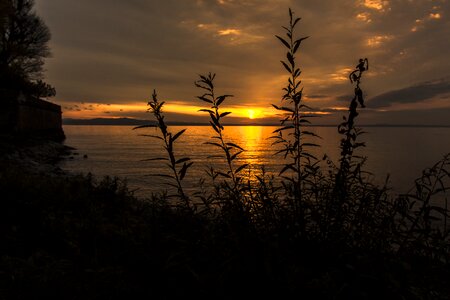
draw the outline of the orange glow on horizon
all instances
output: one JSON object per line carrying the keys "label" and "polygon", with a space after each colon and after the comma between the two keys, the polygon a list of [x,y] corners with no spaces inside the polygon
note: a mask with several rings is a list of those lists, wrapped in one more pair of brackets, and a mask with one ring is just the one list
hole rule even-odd
{"label": "orange glow on horizon", "polygon": [[129,117],[136,113],[141,112],[145,112],[147,109],[147,105],[139,103],[127,104],[114,104],[92,103],[73,103],[70,105],[62,105],[63,118],[86,119],[95,118],[108,118]]}
{"label": "orange glow on horizon", "polygon": [[[277,113],[270,107],[253,107],[249,108],[248,106],[231,106],[227,107],[221,107],[220,112],[231,112],[230,117],[236,117],[243,118],[256,119],[270,117],[274,117]],[[201,109],[210,109],[210,107],[193,106],[189,105],[179,104],[165,104],[165,111],[174,113],[178,113],[194,115],[205,114],[198,111]]]}
{"label": "orange glow on horizon", "polygon": [[[120,104],[110,104],[90,103],[74,104],[63,106],[63,117],[66,118],[87,119],[94,118],[107,118],[132,117],[140,113],[144,113],[148,111],[148,105],[140,103]],[[228,117],[251,119],[251,120],[270,117],[275,117],[277,113],[272,107],[259,107],[237,106],[231,106],[227,107],[221,107],[220,112],[232,112]],[[204,116],[205,112],[198,112],[202,109],[210,109],[210,107],[191,105],[187,105],[181,102],[175,102],[169,103],[165,102],[163,109],[163,113],[170,113],[185,114],[195,116]]]}

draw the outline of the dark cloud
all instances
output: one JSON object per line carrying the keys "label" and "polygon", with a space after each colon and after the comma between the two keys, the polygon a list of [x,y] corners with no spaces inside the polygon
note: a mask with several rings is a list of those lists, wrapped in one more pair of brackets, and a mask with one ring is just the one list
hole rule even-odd
{"label": "dark cloud", "polygon": [[[365,126],[376,125],[383,125],[410,126],[414,125],[421,126],[450,126],[450,108],[428,109],[418,109],[398,111],[381,111],[367,108],[358,110],[359,114],[356,120],[356,126],[364,128]],[[319,111],[330,113],[311,120],[314,125],[321,125],[336,126],[342,122],[344,116],[348,117],[348,110],[338,110],[330,108],[326,109],[322,109]]]}
{"label": "dark cloud", "polygon": [[328,95],[317,94],[314,94],[310,95],[306,95],[307,98],[312,99],[323,99],[329,97]]}
{"label": "dark cloud", "polygon": [[354,96],[354,95],[349,94],[347,95],[343,95],[335,97],[335,99],[339,102],[344,102],[344,101],[348,102],[355,97]]}
{"label": "dark cloud", "polygon": [[450,93],[450,81],[445,79],[437,81],[431,81],[425,82],[405,88],[384,93],[373,98],[368,101],[370,107],[375,108],[381,108],[390,106],[399,103],[416,103],[425,101],[434,97],[439,96],[443,94]]}
{"label": "dark cloud", "polygon": [[384,124],[393,125],[412,125],[435,126],[450,126],[450,108],[441,108],[437,109],[420,109],[400,111],[362,111],[358,117],[358,121],[360,125],[380,125]]}

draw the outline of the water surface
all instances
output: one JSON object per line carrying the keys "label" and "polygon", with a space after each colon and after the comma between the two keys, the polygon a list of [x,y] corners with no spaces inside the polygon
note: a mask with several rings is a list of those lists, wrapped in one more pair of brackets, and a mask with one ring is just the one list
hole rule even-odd
{"label": "water surface", "polygon": [[[75,147],[78,154],[62,163],[63,169],[78,173],[90,172],[99,177],[108,175],[126,178],[130,188],[140,197],[146,197],[151,193],[167,189],[163,179],[151,175],[167,174],[168,170],[162,162],[144,160],[157,157],[164,157],[165,153],[160,140],[141,136],[143,134],[158,134],[155,128],[133,130],[133,126],[85,126],[65,125],[64,129],[66,136],[66,145]],[[381,184],[390,175],[389,185],[396,192],[405,192],[413,186],[414,179],[420,176],[423,169],[431,166],[450,151],[450,128],[408,127],[365,127],[366,134],[360,136],[358,140],[366,142],[366,147],[357,149],[356,154],[368,157],[366,169],[374,174],[374,181]],[[220,153],[216,147],[205,144],[215,132],[208,126],[195,126],[187,127],[173,126],[169,129],[174,132],[187,128],[185,134],[177,140],[175,150],[176,157],[189,156],[194,164],[185,178],[186,187],[192,191],[197,189],[199,179],[204,177],[206,186],[210,183],[204,171],[212,165],[217,169],[226,169],[223,159],[209,158]],[[283,156],[274,156],[275,148],[270,144],[274,141],[269,138],[277,127],[267,126],[230,126],[225,129],[226,137],[246,150],[241,156],[241,162],[251,164],[251,169],[244,172],[258,173],[263,165],[269,173],[277,174],[283,163]],[[335,127],[312,127],[311,130],[322,137],[315,142],[322,146],[312,151],[321,159],[325,153],[336,162],[339,156],[339,143],[340,137]]]}

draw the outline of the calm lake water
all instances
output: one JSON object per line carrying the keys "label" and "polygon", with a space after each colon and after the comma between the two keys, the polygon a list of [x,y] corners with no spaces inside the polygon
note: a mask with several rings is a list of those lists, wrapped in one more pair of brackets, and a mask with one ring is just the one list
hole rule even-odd
{"label": "calm lake water", "polygon": [[[67,137],[65,144],[77,149],[73,158],[63,161],[62,168],[75,173],[91,173],[98,177],[109,175],[126,178],[129,186],[140,197],[146,197],[153,193],[167,189],[162,178],[151,176],[157,174],[167,174],[168,170],[162,162],[144,160],[157,157],[164,157],[162,141],[141,135],[146,134],[158,134],[155,128],[133,130],[133,126],[85,126],[65,125],[64,130]],[[355,154],[368,157],[366,169],[374,174],[373,181],[382,184],[390,173],[389,186],[393,188],[393,192],[406,192],[412,187],[415,179],[420,176],[423,169],[431,166],[450,151],[450,128],[398,127],[370,127],[364,129],[367,133],[359,137],[360,141],[366,142],[366,148],[358,148]],[[205,171],[212,164],[216,169],[225,168],[223,160],[207,157],[218,154],[216,147],[204,144],[213,134],[213,130],[207,126],[194,126],[188,127],[171,126],[170,130],[174,133],[187,127],[186,133],[176,141],[175,153],[178,158],[189,156],[194,164],[189,170],[184,181],[188,190],[197,190],[199,178],[205,178],[206,184],[210,183]],[[268,139],[277,127],[265,126],[230,126],[225,128],[226,137],[246,150],[240,157],[241,162],[250,164],[253,174],[259,173],[262,166],[270,173],[277,174],[283,163],[283,157],[274,155],[275,149],[271,144],[273,140]],[[339,156],[339,136],[335,127],[313,127],[309,129],[322,137],[314,141],[322,146],[313,150],[314,154],[321,159],[325,153],[336,162]]]}

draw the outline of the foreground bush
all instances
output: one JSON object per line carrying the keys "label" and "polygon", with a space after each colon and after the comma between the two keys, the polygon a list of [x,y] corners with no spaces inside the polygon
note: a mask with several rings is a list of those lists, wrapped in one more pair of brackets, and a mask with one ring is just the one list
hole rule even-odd
{"label": "foreground bush", "polygon": [[[0,299],[106,299],[139,298],[174,299],[191,295],[198,298],[231,299],[246,296],[275,296],[279,298],[302,297],[333,299],[379,299],[383,297],[414,299],[445,299],[448,294],[449,264],[427,254],[423,248],[410,249],[406,247],[400,252],[390,247],[380,247],[389,243],[393,232],[369,231],[376,229],[379,223],[372,227],[370,220],[364,228],[344,230],[352,234],[345,238],[337,233],[326,237],[318,235],[314,227],[309,228],[310,234],[301,236],[297,223],[285,209],[276,209],[252,218],[241,212],[228,210],[206,217],[204,212],[194,212],[181,208],[173,208],[164,197],[141,201],[134,198],[119,179],[107,178],[97,183],[90,177],[57,177],[38,175],[28,175],[22,170],[2,168],[0,184],[1,199],[0,210],[2,243],[0,249]],[[430,250],[441,250],[437,245],[429,244]]]}

